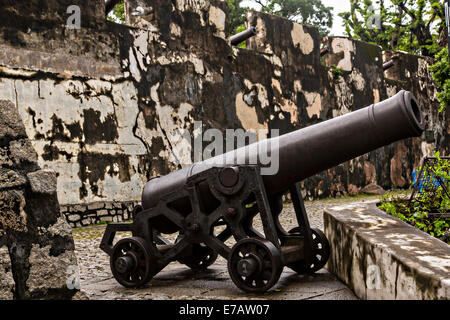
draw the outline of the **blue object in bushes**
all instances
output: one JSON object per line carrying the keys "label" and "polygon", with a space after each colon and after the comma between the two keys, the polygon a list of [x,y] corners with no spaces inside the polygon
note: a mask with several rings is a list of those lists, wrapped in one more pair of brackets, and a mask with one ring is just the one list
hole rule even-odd
{"label": "blue object in bushes", "polygon": [[422,178],[418,185],[416,186],[417,181],[416,179],[420,173],[419,171],[415,171],[412,173],[413,181],[413,186],[415,186],[417,191],[420,193],[422,192],[424,178],[427,184],[427,185],[431,185],[435,187],[439,187],[439,182],[435,179],[433,175],[427,175],[429,176],[425,178],[422,176]]}

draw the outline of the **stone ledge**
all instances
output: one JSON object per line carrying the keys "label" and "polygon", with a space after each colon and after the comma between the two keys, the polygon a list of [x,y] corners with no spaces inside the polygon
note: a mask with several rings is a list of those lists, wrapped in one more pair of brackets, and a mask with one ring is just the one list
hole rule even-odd
{"label": "stone ledge", "polygon": [[375,202],[368,203],[354,203],[350,205],[329,208],[324,210],[324,229],[331,246],[331,255],[326,268],[338,277],[352,289],[359,298],[366,299],[408,300],[413,299],[450,299],[450,246],[443,242],[389,215],[377,208]]}

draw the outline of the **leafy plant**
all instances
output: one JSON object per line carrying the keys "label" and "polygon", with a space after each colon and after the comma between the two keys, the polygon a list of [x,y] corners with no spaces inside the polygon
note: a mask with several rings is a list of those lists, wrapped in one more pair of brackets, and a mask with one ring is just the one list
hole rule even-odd
{"label": "leafy plant", "polygon": [[125,7],[124,0],[122,0],[117,3],[112,11],[108,14],[107,19],[109,21],[118,23],[123,24],[125,23]]}
{"label": "leafy plant", "polygon": [[333,8],[325,6],[321,0],[246,0],[226,0],[230,10],[229,20],[230,18],[230,29],[232,34],[238,33],[238,28],[243,26],[245,21],[245,15],[250,8],[244,6],[242,3],[257,5],[260,9],[260,11],[269,13],[290,19],[299,23],[308,24],[318,27],[319,31],[322,36],[328,35],[333,24],[333,16],[332,12]]}
{"label": "leafy plant", "polygon": [[383,0],[376,1],[368,0],[350,0],[350,11],[338,14],[343,18],[347,35],[353,38],[379,45],[385,50],[400,50],[416,54],[420,54],[433,57],[435,53],[435,46],[438,42],[441,47],[445,45],[445,20],[444,5],[443,1],[435,0],[392,0],[388,2]]}
{"label": "leafy plant", "polygon": [[343,75],[343,69],[336,66],[332,66],[331,68],[333,75],[334,79],[337,80]]}
{"label": "leafy plant", "polygon": [[438,94],[438,99],[440,103],[440,112],[443,112],[450,104],[450,68],[448,51],[447,47],[441,49],[439,53],[436,56],[436,63],[429,67],[433,75],[433,79],[440,90]]}
{"label": "leafy plant", "polygon": [[[411,201],[402,197],[394,196],[390,193],[386,193],[383,197],[379,208],[383,210],[389,214],[398,218],[421,230],[450,244],[450,217],[443,215],[449,212],[450,206],[450,199],[446,190],[450,191],[450,161],[441,159],[439,153],[435,153],[436,160],[431,164],[427,162],[424,167],[423,175],[420,180],[420,191]],[[444,187],[438,182],[441,181]]]}
{"label": "leafy plant", "polygon": [[385,50],[403,51],[414,54],[419,54],[434,58],[435,64],[430,68],[433,74],[433,78],[440,90],[438,97],[440,104],[440,112],[443,112],[450,102],[450,71],[447,47],[447,32],[444,9],[444,1],[436,0],[393,0],[389,1],[379,0],[348,0],[350,4],[350,11],[338,14],[343,18],[347,35],[355,39],[364,41],[381,46]]}

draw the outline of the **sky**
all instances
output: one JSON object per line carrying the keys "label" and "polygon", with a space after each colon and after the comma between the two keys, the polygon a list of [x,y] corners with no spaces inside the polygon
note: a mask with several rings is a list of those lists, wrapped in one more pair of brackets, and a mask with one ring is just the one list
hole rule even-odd
{"label": "sky", "polygon": [[338,16],[338,12],[339,13],[351,10],[350,9],[350,1],[336,0],[322,0],[322,3],[326,6],[332,7],[334,8],[333,12],[334,16],[333,22],[333,26],[330,33],[331,35],[340,36],[344,35],[345,31],[345,29],[342,25],[342,19]]}

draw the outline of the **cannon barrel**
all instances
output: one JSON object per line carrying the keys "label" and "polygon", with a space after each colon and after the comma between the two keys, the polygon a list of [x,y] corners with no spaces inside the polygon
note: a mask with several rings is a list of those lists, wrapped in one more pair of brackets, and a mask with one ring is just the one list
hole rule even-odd
{"label": "cannon barrel", "polygon": [[246,30],[232,36],[230,38],[231,45],[233,45],[235,46],[244,41],[256,35],[257,34],[256,29],[255,27],[250,27],[250,28]]}
{"label": "cannon barrel", "polygon": [[285,191],[292,185],[316,174],[371,151],[399,140],[422,135],[425,125],[418,103],[411,92],[402,90],[394,96],[386,100],[330,120],[277,137],[255,143],[195,164],[165,176],[150,180],[145,186],[142,197],[142,205],[144,209],[150,208],[157,204],[161,196],[183,187],[189,177],[221,163],[224,168],[238,164],[247,164],[240,161],[236,164],[236,159],[248,159],[248,155],[256,153],[260,155],[259,159],[263,156],[260,152],[267,154],[266,148],[261,148],[262,142],[271,145],[276,145],[279,156],[279,169],[277,174],[263,176],[264,185],[268,196],[275,195]]}
{"label": "cannon barrel", "polygon": [[329,46],[324,46],[320,51],[320,56],[322,57],[330,53],[330,49]]}
{"label": "cannon barrel", "polygon": [[392,59],[387,62],[383,64],[383,70],[385,71],[389,69],[395,65],[395,61],[396,60]]}

